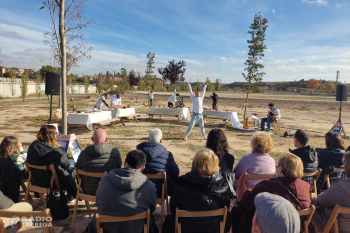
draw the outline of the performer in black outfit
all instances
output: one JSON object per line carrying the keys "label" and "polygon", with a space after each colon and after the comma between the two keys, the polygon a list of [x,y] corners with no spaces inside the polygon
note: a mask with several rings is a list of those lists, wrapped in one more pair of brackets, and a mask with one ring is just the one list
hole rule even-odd
{"label": "performer in black outfit", "polygon": [[212,106],[214,111],[215,109],[216,111],[216,106],[218,102],[218,96],[217,93],[216,95],[214,91],[212,95],[209,96],[212,98],[213,102]]}

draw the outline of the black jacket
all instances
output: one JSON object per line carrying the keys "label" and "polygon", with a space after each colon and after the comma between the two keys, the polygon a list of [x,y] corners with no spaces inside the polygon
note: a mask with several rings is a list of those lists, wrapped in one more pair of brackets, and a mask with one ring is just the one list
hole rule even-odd
{"label": "black jacket", "polygon": [[[229,207],[234,195],[230,190],[228,183],[220,171],[210,176],[200,175],[194,172],[190,172],[180,177],[175,181],[175,189],[170,201],[170,211],[173,216],[176,212],[176,207],[180,210],[197,211],[203,211],[214,210],[222,208],[225,206]],[[186,225],[183,229],[187,228],[186,232],[217,232],[220,217],[206,217],[200,218],[181,219],[182,225]],[[228,221],[231,221],[228,216]]]}
{"label": "black jacket", "polygon": [[304,172],[312,172],[317,170],[319,164],[317,152],[315,148],[309,146],[305,146],[307,147],[298,148],[294,150],[289,149],[289,151],[297,156],[302,160],[304,169]]}
{"label": "black jacket", "polygon": [[[63,190],[66,190],[71,192],[74,197],[76,194],[76,186],[72,173],[74,169],[67,157],[63,153],[61,148],[48,143],[44,143],[35,141],[29,145],[27,156],[27,162],[32,165],[36,165],[40,166],[53,164],[55,168],[61,186]],[[37,186],[45,187],[49,187],[48,182],[51,178],[51,172],[49,172],[49,176],[46,178],[46,171],[39,170],[35,169],[31,169],[32,175],[34,181]]]}
{"label": "black jacket", "polygon": [[235,159],[233,155],[226,152],[224,152],[222,156],[220,158],[219,165],[221,169],[220,170],[222,171],[231,172],[233,171],[233,167]]}
{"label": "black jacket", "polygon": [[3,194],[11,199],[14,203],[18,202],[19,193],[19,189],[21,180],[22,173],[18,166],[16,166],[16,165],[12,159],[13,158],[4,158],[0,159],[0,189]]}
{"label": "black jacket", "polygon": [[218,95],[217,94],[213,94],[211,98],[212,98],[213,102],[216,103],[218,102]]}
{"label": "black jacket", "polygon": [[[121,168],[122,164],[121,156],[118,149],[112,147],[107,143],[101,143],[99,144],[91,145],[87,147],[81,152],[75,165],[79,169],[89,172],[96,172],[100,173],[107,172],[111,171],[112,169]],[[100,178],[82,176],[82,185],[84,193],[91,195],[95,195],[98,185],[100,181]]]}
{"label": "black jacket", "polygon": [[345,153],[345,151],[343,150],[336,150],[332,151],[328,149],[325,149],[317,148],[319,163],[319,168],[323,169],[326,167],[333,166],[337,168],[339,168],[343,167],[343,157]]}
{"label": "black jacket", "polygon": [[[166,172],[167,176],[168,195],[172,195],[174,188],[174,181],[178,178],[179,174],[179,169],[175,161],[172,153],[166,150],[164,146],[159,143],[153,142],[145,142],[137,145],[137,149],[142,151],[146,154],[147,160],[145,168],[142,172],[144,174],[150,174],[161,173]],[[157,192],[157,196],[161,198],[161,193],[162,183],[164,183],[159,180],[150,180],[156,184]]]}

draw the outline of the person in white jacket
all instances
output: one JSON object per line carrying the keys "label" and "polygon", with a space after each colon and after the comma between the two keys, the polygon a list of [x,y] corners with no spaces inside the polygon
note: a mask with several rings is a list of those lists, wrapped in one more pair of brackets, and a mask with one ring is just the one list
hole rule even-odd
{"label": "person in white jacket", "polygon": [[110,105],[111,107],[116,106],[121,106],[122,102],[121,101],[121,96],[118,92],[118,94],[112,96],[111,98]]}
{"label": "person in white jacket", "polygon": [[193,128],[197,122],[200,128],[202,135],[203,139],[207,139],[207,137],[205,133],[204,125],[204,121],[202,113],[203,113],[203,102],[205,94],[206,89],[208,84],[205,84],[202,91],[202,92],[201,96],[197,90],[194,96],[191,87],[191,85],[187,82],[184,83],[188,86],[193,106],[193,114],[191,120],[184,138],[184,140],[187,140],[187,138]]}

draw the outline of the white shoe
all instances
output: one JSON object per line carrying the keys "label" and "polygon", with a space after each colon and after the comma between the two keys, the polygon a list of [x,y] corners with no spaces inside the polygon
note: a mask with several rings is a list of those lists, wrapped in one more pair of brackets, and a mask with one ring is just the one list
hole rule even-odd
{"label": "white shoe", "polygon": [[202,135],[202,138],[206,140],[207,140],[207,136],[206,135]]}
{"label": "white shoe", "polygon": [[184,140],[187,141],[187,135],[185,135]]}

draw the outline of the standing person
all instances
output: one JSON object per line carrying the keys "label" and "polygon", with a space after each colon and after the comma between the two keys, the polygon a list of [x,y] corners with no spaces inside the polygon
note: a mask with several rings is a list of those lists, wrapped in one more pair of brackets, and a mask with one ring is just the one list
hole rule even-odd
{"label": "standing person", "polygon": [[281,118],[280,110],[277,108],[275,108],[273,103],[271,103],[267,106],[269,107],[269,112],[268,110],[267,116],[266,118],[262,118],[261,121],[261,129],[262,131],[265,130],[265,121],[267,124],[267,131],[269,131],[271,127],[271,123],[277,122],[277,120]]}
{"label": "standing person", "polygon": [[101,95],[98,100],[94,106],[95,109],[101,110],[103,104],[105,104],[108,108],[109,106],[106,101],[107,98],[108,100],[109,96],[106,92],[105,94]]}
{"label": "standing person", "polygon": [[198,121],[198,123],[201,130],[202,136],[206,141],[207,138],[204,127],[204,121],[202,113],[203,113],[203,102],[205,94],[206,88],[208,84],[205,84],[203,88],[201,96],[200,95],[198,91],[196,91],[194,96],[193,94],[191,86],[188,82],[185,82],[186,85],[188,85],[189,91],[193,106],[193,114],[189,125],[186,133],[184,139],[186,141],[188,136],[195,125]]}
{"label": "standing person", "polygon": [[149,95],[150,102],[150,106],[153,106],[154,95],[152,90]]}
{"label": "standing person", "polygon": [[214,91],[212,95],[209,96],[212,98],[213,102],[212,106],[214,111],[215,109],[216,111],[216,106],[218,102],[218,96]]}
{"label": "standing person", "polygon": [[111,107],[116,106],[121,106],[122,102],[121,100],[121,96],[118,92],[118,94],[112,96],[111,98],[110,105]]}
{"label": "standing person", "polygon": [[168,99],[168,107],[171,108],[173,107],[175,102],[177,101],[177,97],[181,96],[179,94],[178,92],[175,96],[175,94],[171,95]]}

